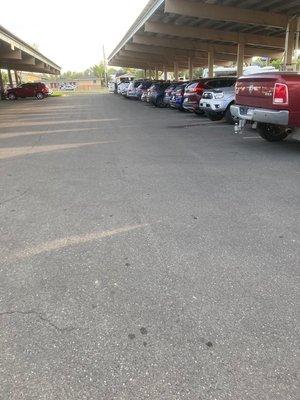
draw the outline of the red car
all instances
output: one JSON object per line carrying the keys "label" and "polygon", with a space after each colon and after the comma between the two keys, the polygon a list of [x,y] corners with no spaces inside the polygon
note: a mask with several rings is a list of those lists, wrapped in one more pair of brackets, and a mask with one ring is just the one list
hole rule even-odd
{"label": "red car", "polygon": [[43,83],[26,83],[18,86],[14,88],[8,89],[6,92],[6,97],[10,100],[15,100],[18,98],[34,97],[40,100],[48,96],[49,94],[49,90],[47,86]]}
{"label": "red car", "polygon": [[279,141],[283,140],[290,134],[296,131],[300,131],[300,74],[288,72],[271,72],[241,77],[236,84],[236,105],[231,106],[231,113],[240,120],[234,129],[238,132],[242,130],[247,122],[252,123],[254,127],[256,126],[261,137],[268,141]]}
{"label": "red car", "polygon": [[198,114],[204,114],[203,110],[199,110],[199,103],[202,96],[204,90],[210,89],[214,89],[222,87],[227,87],[232,86],[235,82],[236,78],[232,77],[221,77],[217,78],[203,78],[192,82],[186,86],[184,95],[183,104],[183,108],[188,111],[194,112]]}

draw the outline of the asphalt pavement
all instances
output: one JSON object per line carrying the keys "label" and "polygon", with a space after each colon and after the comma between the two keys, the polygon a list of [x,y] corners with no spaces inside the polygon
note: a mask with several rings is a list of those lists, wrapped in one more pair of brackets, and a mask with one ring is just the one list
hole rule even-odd
{"label": "asphalt pavement", "polygon": [[194,115],[166,109],[158,109],[111,94],[88,94],[54,98],[0,103],[0,400],[7,400],[270,400],[295,400],[297,396],[297,366],[296,351],[299,344],[296,327],[297,253],[299,248],[300,142],[290,139],[283,143],[267,143],[250,130],[243,135],[234,135],[231,126]]}

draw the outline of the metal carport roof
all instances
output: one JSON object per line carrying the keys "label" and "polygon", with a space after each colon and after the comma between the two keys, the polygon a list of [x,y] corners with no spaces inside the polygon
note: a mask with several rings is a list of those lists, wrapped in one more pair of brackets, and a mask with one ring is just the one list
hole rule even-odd
{"label": "metal carport roof", "polygon": [[0,25],[0,69],[9,69],[21,71],[36,72],[52,74],[60,74],[60,67],[46,57],[34,48],[32,47]]}
{"label": "metal carport roof", "polygon": [[254,56],[264,56],[274,58],[282,57],[286,48],[286,64],[292,64],[292,50],[294,50],[294,40],[297,30],[299,31],[300,0],[165,0],[150,0],[147,5],[121,41],[109,57],[109,65],[115,65],[142,68],[164,68],[170,70],[177,68],[191,68],[191,66],[205,66],[215,64],[225,65],[238,59],[239,67],[243,61]]}

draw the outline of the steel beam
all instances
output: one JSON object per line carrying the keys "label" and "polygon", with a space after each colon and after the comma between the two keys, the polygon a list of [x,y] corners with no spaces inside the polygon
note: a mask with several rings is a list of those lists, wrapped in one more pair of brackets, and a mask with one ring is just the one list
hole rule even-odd
{"label": "steel beam", "polygon": [[278,48],[283,50],[285,46],[285,42],[284,38],[267,36],[244,33],[232,32],[225,31],[200,27],[193,27],[185,25],[176,25],[168,23],[156,22],[147,22],[145,25],[145,31],[159,34],[170,35],[178,37],[217,41],[238,43],[243,42],[246,44]]}
{"label": "steel beam", "polygon": [[268,12],[249,9],[245,9],[238,7],[232,7],[223,5],[209,4],[201,2],[192,2],[188,0],[165,0],[165,12],[168,13],[197,18],[202,19],[208,19],[220,21],[226,21],[244,24],[249,24],[267,26],[278,28],[283,28],[285,29],[288,23],[288,17],[285,15],[272,12]]}

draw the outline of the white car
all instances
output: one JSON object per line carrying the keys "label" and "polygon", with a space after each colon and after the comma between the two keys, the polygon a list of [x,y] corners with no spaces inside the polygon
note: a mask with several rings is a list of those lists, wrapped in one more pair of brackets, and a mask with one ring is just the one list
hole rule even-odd
{"label": "white car", "polygon": [[111,81],[111,82],[108,83],[108,86],[109,92],[114,93],[115,93],[116,87],[116,83]]}
{"label": "white car", "polygon": [[60,90],[67,91],[74,91],[76,88],[76,86],[72,84],[63,84],[62,86],[61,84]]}
{"label": "white car", "polygon": [[118,86],[118,94],[126,95],[127,94],[127,90],[129,86],[130,82],[121,82]]}

